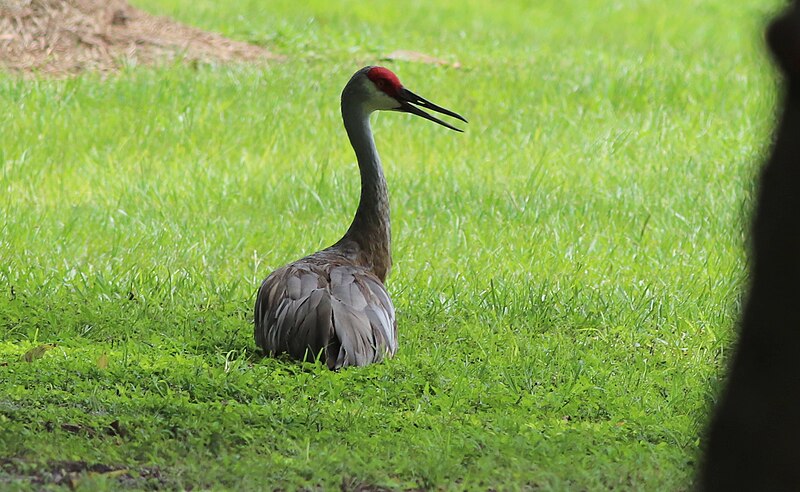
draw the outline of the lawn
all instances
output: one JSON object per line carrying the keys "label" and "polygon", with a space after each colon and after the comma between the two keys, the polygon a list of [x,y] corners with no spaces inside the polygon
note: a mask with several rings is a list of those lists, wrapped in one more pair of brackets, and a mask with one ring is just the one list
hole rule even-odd
{"label": "lawn", "polygon": [[[131,67],[109,78],[90,74],[62,80],[0,76],[0,488],[69,487],[87,490],[148,487],[217,489],[690,490],[702,446],[701,433],[720,386],[747,282],[747,230],[758,167],[766,152],[777,98],[775,75],[762,46],[762,29],[778,0],[503,2],[453,0],[394,2],[135,0],[140,8],[271,48],[288,60],[263,66]],[[346,229],[358,201],[358,172],[340,120],[339,93],[355,69],[378,62],[391,67],[410,89],[468,117],[463,135],[409,115],[382,113],[372,119],[391,192],[395,264],[387,285],[397,307],[400,351],[383,365],[332,372],[320,365],[260,358],[252,338],[252,306],[259,283],[274,268],[336,241]],[[381,60],[399,48],[441,57],[448,65]]]}

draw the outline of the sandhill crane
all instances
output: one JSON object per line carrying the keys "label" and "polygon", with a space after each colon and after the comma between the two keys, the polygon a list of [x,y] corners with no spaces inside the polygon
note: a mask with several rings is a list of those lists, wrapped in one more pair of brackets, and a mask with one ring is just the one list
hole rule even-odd
{"label": "sandhill crane", "polygon": [[369,123],[369,115],[376,110],[407,112],[430,120],[457,131],[463,131],[415,107],[420,106],[467,122],[462,116],[434,104],[404,88],[395,74],[384,67],[368,66],[356,72],[344,88],[341,97],[341,110],[345,129],[356,155],[361,177],[360,201],[352,223],[342,238],[332,246],[277,269],[266,278],[258,290],[254,313],[256,344],[269,355],[287,353],[291,358],[312,361],[319,357],[332,370],[348,366],[361,366],[380,361],[396,352],[398,344],[394,307],[383,284],[391,268],[391,240],[389,206],[387,186]]}

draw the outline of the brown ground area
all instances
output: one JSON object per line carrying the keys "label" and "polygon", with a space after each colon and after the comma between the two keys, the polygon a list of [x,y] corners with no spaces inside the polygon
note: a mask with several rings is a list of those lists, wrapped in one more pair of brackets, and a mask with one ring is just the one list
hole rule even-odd
{"label": "brown ground area", "polygon": [[176,60],[207,63],[260,62],[280,58],[262,47],[228,39],[218,34],[200,30],[163,17],[156,17],[130,6],[125,0],[0,0],[0,66],[12,71],[26,73],[34,72],[59,76],[74,74],[87,70],[106,72],[113,71],[127,65],[171,63]]}

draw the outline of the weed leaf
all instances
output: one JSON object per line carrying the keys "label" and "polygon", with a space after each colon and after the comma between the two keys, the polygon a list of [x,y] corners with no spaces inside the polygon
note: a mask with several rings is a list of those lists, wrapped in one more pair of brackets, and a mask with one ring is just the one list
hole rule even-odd
{"label": "weed leaf", "polygon": [[29,363],[41,358],[44,356],[45,352],[55,347],[55,345],[49,344],[43,344],[29,350],[22,356],[22,360]]}

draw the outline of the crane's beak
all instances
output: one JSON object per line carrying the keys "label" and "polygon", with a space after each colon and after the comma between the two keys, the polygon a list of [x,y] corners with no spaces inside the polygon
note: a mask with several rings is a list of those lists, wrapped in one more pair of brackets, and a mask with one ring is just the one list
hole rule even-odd
{"label": "crane's beak", "polygon": [[410,113],[424,118],[437,123],[451,129],[460,132],[464,131],[455,127],[448,123],[443,121],[413,105],[415,105],[453,117],[467,123],[466,119],[457,113],[441,107],[423,98],[404,88],[400,88],[397,98],[401,106],[395,109],[397,111]]}

